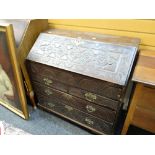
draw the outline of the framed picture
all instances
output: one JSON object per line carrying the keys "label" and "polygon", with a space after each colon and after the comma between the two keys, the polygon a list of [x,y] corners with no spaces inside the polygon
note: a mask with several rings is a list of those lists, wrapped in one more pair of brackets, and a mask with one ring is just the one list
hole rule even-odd
{"label": "framed picture", "polygon": [[30,78],[29,77],[25,64],[25,60],[29,52],[36,40],[40,33],[40,32],[44,31],[48,29],[48,20],[46,19],[0,19],[0,23],[8,23],[13,25],[13,29],[15,38],[15,43],[17,50],[16,50],[18,58],[19,56],[18,62],[20,66],[21,71],[23,76],[23,80],[24,84],[25,84],[27,97],[29,97],[31,105],[32,104],[35,110],[36,106],[36,102],[34,97],[34,93]]}
{"label": "framed picture", "polygon": [[27,104],[24,87],[22,80],[22,76],[21,74],[19,65],[16,53],[15,42],[14,34],[13,32],[13,28],[11,24],[0,24],[0,104],[6,107],[7,108],[20,116],[25,119],[28,119],[28,113]]}

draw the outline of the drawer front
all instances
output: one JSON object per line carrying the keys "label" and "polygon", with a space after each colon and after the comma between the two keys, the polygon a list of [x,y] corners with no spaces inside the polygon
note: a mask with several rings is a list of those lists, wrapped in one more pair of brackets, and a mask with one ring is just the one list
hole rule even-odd
{"label": "drawer front", "polygon": [[41,76],[46,77],[47,77],[51,80],[55,80],[68,85],[72,86],[92,92],[115,100],[120,100],[121,97],[123,93],[123,88],[120,86],[116,84],[111,83],[104,81],[99,80],[81,75],[74,73],[69,72],[59,69],[57,69],[53,67],[48,67],[50,66],[40,64],[35,62],[29,61],[27,61],[27,67],[31,78],[38,80],[38,82],[42,81]]}
{"label": "drawer front", "polygon": [[66,118],[83,126],[100,133],[101,134],[112,134],[113,132],[113,124],[109,123],[106,122],[100,119],[93,116],[80,111],[75,108],[72,107],[68,105],[56,102],[55,101],[49,102],[44,98],[39,98],[39,102],[38,106],[48,111],[53,112]]}
{"label": "drawer front", "polygon": [[[48,78],[43,77],[41,78],[42,80],[42,84],[40,83],[42,85],[48,86],[48,87],[56,89],[66,93],[74,96],[85,100],[99,105],[102,106],[109,108],[113,110],[117,111],[117,109],[121,106],[121,102],[117,101],[104,97],[95,94],[84,90],[82,90],[78,88],[72,87],[68,85],[63,84],[59,82],[52,80]],[[34,86],[36,89],[38,88]]]}
{"label": "drawer front", "polygon": [[141,107],[137,106],[134,113],[132,123],[134,125],[149,131],[155,133],[155,111],[153,110],[146,109]]}
{"label": "drawer front", "polygon": [[45,99],[49,102],[54,101],[60,103],[61,103],[74,107],[79,110],[90,114],[100,118],[108,122],[114,123],[116,118],[116,111],[114,111],[110,109],[102,107],[87,101],[74,96],[68,94],[55,89],[50,88],[46,86],[41,85],[37,83],[33,83],[33,85],[37,94],[37,97],[40,98],[40,96],[44,96]]}
{"label": "drawer front", "polygon": [[139,106],[147,109],[154,110],[155,112],[155,88],[144,85],[143,85],[141,90],[141,94],[142,94],[139,98],[137,104]]}

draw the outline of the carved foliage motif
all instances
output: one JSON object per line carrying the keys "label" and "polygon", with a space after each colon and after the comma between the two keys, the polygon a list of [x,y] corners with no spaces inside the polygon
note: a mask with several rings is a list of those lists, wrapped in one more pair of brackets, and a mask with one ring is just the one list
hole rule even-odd
{"label": "carved foliage motif", "polygon": [[64,36],[42,33],[41,33],[33,47],[30,52],[27,59],[48,65],[84,75],[97,78],[103,80],[115,83],[122,85],[125,85],[136,53],[136,47],[128,46],[124,46],[113,44],[107,43],[88,40],[85,40],[79,37],[77,38],[73,38]]}

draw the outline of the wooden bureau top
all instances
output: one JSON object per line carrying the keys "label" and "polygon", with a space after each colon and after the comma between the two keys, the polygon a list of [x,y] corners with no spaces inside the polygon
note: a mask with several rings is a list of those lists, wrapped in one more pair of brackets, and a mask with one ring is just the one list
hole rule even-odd
{"label": "wooden bureau top", "polygon": [[118,44],[128,46],[136,46],[138,49],[138,47],[140,43],[140,39],[138,38],[129,37],[125,36],[121,36],[106,34],[101,34],[92,32],[76,31],[71,30],[55,29],[49,29],[44,32],[46,33],[56,35],[64,36],[74,38],[79,38],[92,41],[105,42],[105,43]]}
{"label": "wooden bureau top", "polygon": [[[134,61],[138,46],[139,40],[134,38],[128,39],[122,43],[123,39],[119,37],[115,36],[110,36],[99,34],[82,32],[64,31],[66,32],[58,31],[48,31],[48,33],[41,33],[30,52],[27,58],[29,60],[50,66],[65,70],[83,75],[113,83],[124,86],[127,84],[131,69]],[[113,38],[111,42],[109,38]]]}
{"label": "wooden bureau top", "polygon": [[139,56],[135,70],[133,76],[132,80],[136,82],[138,82],[151,85],[154,86],[155,86],[155,51],[142,50],[141,52],[140,50]]}

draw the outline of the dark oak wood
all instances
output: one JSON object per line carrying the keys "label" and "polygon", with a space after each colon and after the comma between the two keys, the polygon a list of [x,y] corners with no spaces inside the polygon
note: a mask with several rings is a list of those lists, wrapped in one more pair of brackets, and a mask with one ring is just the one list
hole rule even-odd
{"label": "dark oak wood", "polygon": [[57,114],[59,114],[68,118],[72,121],[74,122],[75,120],[78,124],[78,122],[86,127],[93,129],[97,130],[95,131],[101,134],[112,134],[114,132],[113,123],[109,123],[103,120],[98,118],[91,115],[78,110],[78,109],[72,107],[62,103],[53,101],[49,103],[47,100],[47,98],[39,98],[39,101],[38,106],[39,106],[44,109],[49,111],[54,112]]}
{"label": "dark oak wood", "polygon": [[134,46],[138,48],[139,42],[140,44],[140,39],[138,38],[129,37],[125,36],[121,36],[106,34],[102,34],[90,32],[86,32],[82,31],[81,33],[79,30],[79,32],[71,30],[64,29],[66,30],[60,29],[48,29],[46,32],[46,33],[58,35],[62,35],[63,36],[76,38],[81,37],[79,38],[93,41],[103,42],[113,44],[118,44],[126,46]]}
{"label": "dark oak wood", "polygon": [[47,102],[51,102],[49,101],[55,102],[53,101],[60,103],[66,104],[82,111],[86,113],[88,113],[104,120],[108,122],[114,122],[116,117],[116,111],[111,110],[97,105],[92,103],[88,101],[86,101],[80,98],[70,95],[66,93],[64,93],[58,90],[47,87],[38,83],[34,83],[33,81],[33,86],[36,91],[37,95],[38,93],[38,98],[40,98],[39,96],[43,95],[45,99],[46,98]]}
{"label": "dark oak wood", "polygon": [[128,81],[131,70],[137,51],[137,46],[126,46],[119,44],[111,44],[97,41],[87,40],[81,39],[80,36],[76,38],[74,37],[68,37],[60,35],[41,33],[38,38],[27,58],[27,59],[60,69],[80,74],[81,75],[87,76],[101,80],[117,84],[122,86],[126,86]]}
{"label": "dark oak wood", "polygon": [[[120,86],[115,84],[104,81],[98,80],[97,79],[84,76],[74,73],[69,72],[59,69],[49,66],[34,62],[27,60],[27,68],[29,68],[30,75],[31,77],[39,82],[43,82],[45,83],[44,79],[47,78],[47,79],[52,81],[53,82],[48,85],[59,89],[64,89],[61,91],[70,92],[72,91],[64,87],[61,87],[61,88],[56,84],[60,83],[65,84],[68,86],[73,86],[80,89],[88,91],[90,91],[93,93],[113,99],[119,101],[124,93],[123,91],[123,87]],[[41,76],[37,76],[40,75],[40,71],[41,72]]]}
{"label": "dark oak wood", "polygon": [[27,58],[26,63],[39,103],[38,106],[46,110],[57,114],[98,133],[103,134],[114,134],[117,121],[120,110],[125,100],[129,100],[129,96],[131,91],[127,93],[130,74],[136,55],[139,40],[130,38],[121,44],[119,39],[111,36],[111,43],[109,38],[105,38],[108,36],[95,34],[93,39],[91,34],[87,33],[83,34],[78,32],[73,32],[67,31],[63,33],[56,31],[48,31],[44,33],[41,33],[29,54]]}
{"label": "dark oak wood", "polygon": [[[61,91],[69,94],[86,100],[89,101],[91,100],[91,102],[95,103],[102,106],[107,107],[114,110],[117,110],[120,105],[121,107],[121,102],[114,100],[111,99],[104,96],[98,95],[98,91],[97,94],[93,92],[90,93],[94,95],[95,95],[96,98],[93,100],[89,99],[86,95],[88,92],[89,94],[91,90],[89,91],[90,90],[85,90],[78,88],[74,86],[74,87],[70,85],[65,84],[61,82],[54,80],[47,76],[48,74],[46,76],[40,75],[42,76],[38,76],[37,77],[38,73],[31,73],[31,71],[30,71],[33,67],[32,68],[28,65],[30,69],[29,68],[31,78],[32,80],[43,84],[49,87],[54,88]],[[113,92],[118,94],[117,89],[114,91]],[[41,65],[39,68],[41,69]],[[31,65],[33,66],[32,63]],[[43,65],[42,67],[44,68]],[[50,82],[47,82],[48,81]],[[97,89],[97,86],[96,87]],[[93,90],[93,87],[92,88]],[[121,98],[121,95],[120,96]]]}

